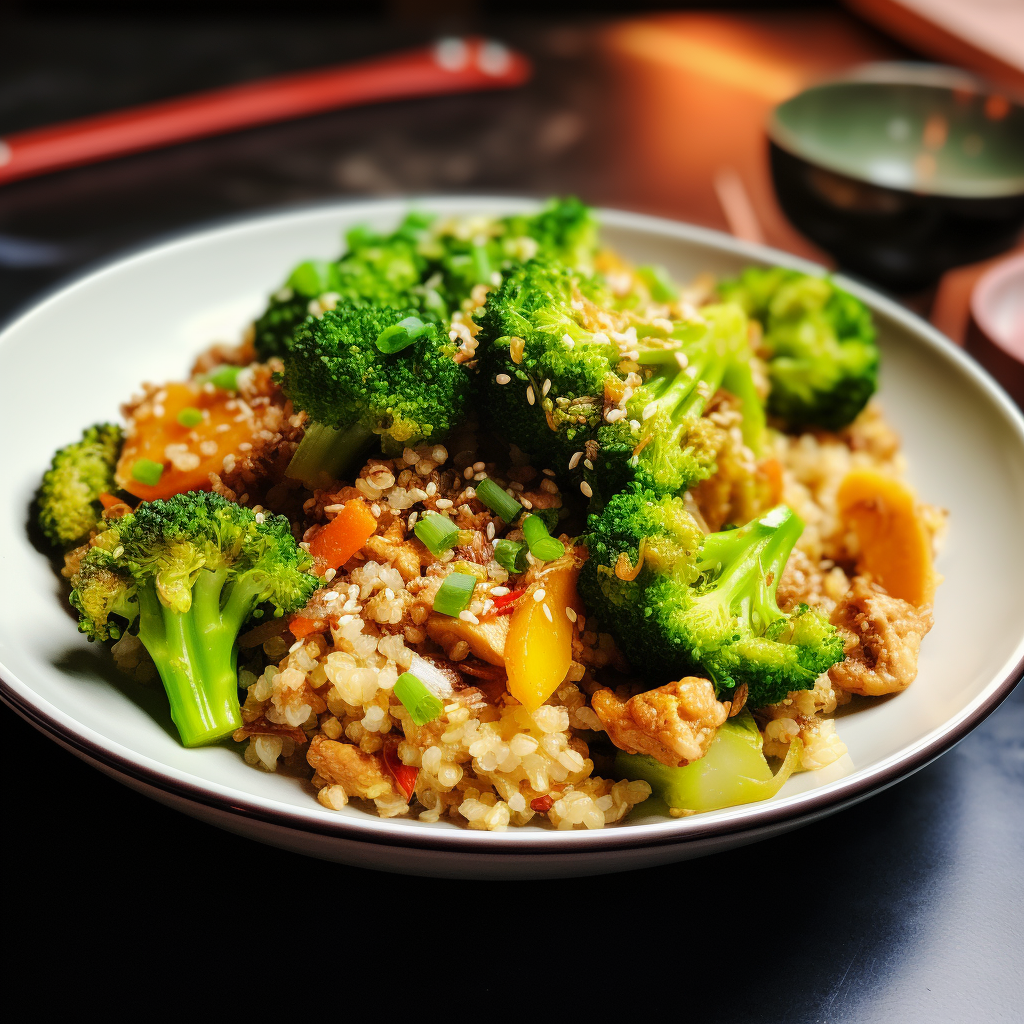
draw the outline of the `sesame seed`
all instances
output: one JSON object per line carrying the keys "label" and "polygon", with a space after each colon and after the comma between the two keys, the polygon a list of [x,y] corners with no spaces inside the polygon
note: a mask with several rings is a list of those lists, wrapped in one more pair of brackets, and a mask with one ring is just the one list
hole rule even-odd
{"label": "sesame seed", "polygon": [[518,499],[525,509],[529,510],[533,508],[533,503],[521,495]]}
{"label": "sesame seed", "polygon": [[500,373],[495,377],[496,382],[500,385],[505,385],[510,383],[511,379],[510,375],[504,373]]}
{"label": "sesame seed", "polygon": [[484,470],[486,464],[482,461],[478,461],[473,464],[473,470],[476,472],[480,472]]}
{"label": "sesame seed", "polygon": [[583,454],[582,452],[576,452],[570,459],[568,465],[568,469],[571,471],[575,469],[579,462]]}
{"label": "sesame seed", "polygon": [[493,597],[499,597],[508,595],[511,591],[508,587],[500,586],[495,586],[490,589],[489,594]]}
{"label": "sesame seed", "polygon": [[[327,582],[331,582],[335,577],[337,573],[337,570],[333,568],[329,568],[325,573],[325,578]],[[339,596],[335,592],[335,597]]]}
{"label": "sesame seed", "polygon": [[331,603],[339,599],[340,596],[337,592],[331,591],[324,594],[323,599],[325,603]]}
{"label": "sesame seed", "polygon": [[553,623],[553,618],[549,605],[545,604],[541,607],[546,617],[549,622]]}
{"label": "sesame seed", "polygon": [[371,512],[375,517],[379,517],[381,514],[381,507],[377,503],[371,504]]}
{"label": "sesame seed", "polygon": [[605,415],[605,420],[609,423],[613,423],[625,418],[626,414],[625,410],[618,408],[611,408]]}
{"label": "sesame seed", "polygon": [[476,489],[472,487],[466,487],[463,491],[461,497],[463,501],[467,501],[476,497]]}
{"label": "sesame seed", "polygon": [[567,606],[565,610],[566,615],[569,620],[574,623],[577,621],[577,614],[575,610],[571,607]]}
{"label": "sesame seed", "polygon": [[418,518],[419,513],[416,510],[409,515],[407,524],[408,528],[412,528],[415,524]]}
{"label": "sesame seed", "polygon": [[646,420],[652,416],[657,412],[658,404],[657,400],[654,400],[646,405],[642,413],[642,419]]}
{"label": "sesame seed", "polygon": [[495,529],[494,522],[492,521],[487,523],[486,530],[486,536],[489,541],[493,540],[495,535]]}
{"label": "sesame seed", "polygon": [[450,508],[453,504],[452,500],[443,498],[437,500],[435,504],[438,509],[445,509]]}
{"label": "sesame seed", "polygon": [[437,486],[435,482],[432,481],[427,484],[425,490],[427,497],[431,497],[435,495],[437,490]]}
{"label": "sesame seed", "polygon": [[526,392],[527,400],[531,406],[535,404],[535,396],[533,386],[529,385]]}
{"label": "sesame seed", "polygon": [[634,419],[629,420],[629,425],[632,431],[636,431],[639,430],[641,425],[639,421]]}
{"label": "sesame seed", "polygon": [[481,482],[487,478],[486,472],[478,472],[474,474],[473,479],[476,482]]}
{"label": "sesame seed", "polygon": [[549,392],[551,388],[551,380],[546,378],[542,386],[542,396],[546,396]]}
{"label": "sesame seed", "polygon": [[464,610],[459,613],[460,620],[474,624],[479,624],[479,620],[477,616],[467,610]]}
{"label": "sesame seed", "polygon": [[589,470],[593,470],[594,466],[592,462],[589,458],[584,458],[584,464],[585,468]]}
{"label": "sesame seed", "polygon": [[554,470],[549,468],[543,468],[542,473],[546,476],[553,477],[556,475]]}
{"label": "sesame seed", "polygon": [[467,480],[471,479],[473,477],[474,471],[472,466],[467,466],[463,473],[464,478]]}
{"label": "sesame seed", "polygon": [[344,509],[345,505],[341,503],[337,503],[324,506],[324,513],[340,513]]}
{"label": "sesame seed", "polygon": [[591,498],[593,496],[593,492],[591,486],[585,481],[580,482],[580,490],[587,498]]}
{"label": "sesame seed", "polygon": [[384,591],[384,595],[387,600],[394,600],[395,596],[394,591],[390,587],[386,587]]}
{"label": "sesame seed", "polygon": [[677,351],[675,354],[675,358],[677,363],[681,369],[686,369],[688,362],[687,356],[681,351]]}
{"label": "sesame seed", "polygon": [[533,595],[533,599],[537,602],[543,601],[546,595],[546,591],[542,588],[539,588]]}

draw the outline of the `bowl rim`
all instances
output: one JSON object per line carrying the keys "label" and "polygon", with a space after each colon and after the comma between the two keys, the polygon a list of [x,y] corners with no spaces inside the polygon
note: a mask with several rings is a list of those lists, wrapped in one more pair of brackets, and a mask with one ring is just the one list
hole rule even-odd
{"label": "bowl rim", "polygon": [[1016,199],[1024,196],[1024,174],[982,180],[956,188],[938,189],[925,183],[902,187],[854,171],[840,160],[820,153],[810,153],[798,132],[783,122],[782,112],[808,95],[846,85],[884,86],[901,85],[931,90],[965,90],[983,95],[998,94],[1024,113],[1024,99],[997,89],[984,79],[962,69],[946,65],[905,61],[881,61],[858,65],[843,73],[817,81],[778,103],[770,112],[765,123],[765,131],[771,143],[803,162],[860,183],[899,195],[973,201]]}
{"label": "bowl rim", "polygon": [[[688,817],[590,830],[511,829],[503,833],[438,827],[411,820],[336,815],[310,799],[308,808],[245,793],[159,762],[107,738],[50,704],[0,660],[0,699],[32,725],[79,756],[141,785],[223,812],[322,837],[408,848],[486,855],[586,852],[687,843],[781,826],[829,812],[890,785],[921,768],[961,740],[1002,702],[1024,673],[1024,635],[1013,654],[973,700],[936,729],[873,765],[807,792]],[[522,197],[422,195],[393,199],[319,202],[224,219],[179,232],[110,259],[57,286],[7,324],[0,337],[47,306],[136,261],[207,243],[216,237],[259,231],[288,221],[343,211],[353,216],[398,215],[416,204],[458,212],[475,209],[535,210],[540,200]],[[872,289],[838,274],[835,279],[874,310],[893,320],[976,384],[1024,446],[1024,417],[998,384],[961,349],[920,318]],[[663,239],[688,242],[764,264],[785,266],[818,274],[826,272],[821,266],[780,250],[739,240],[714,230],[654,216],[612,209],[597,209],[602,226],[638,230]]]}

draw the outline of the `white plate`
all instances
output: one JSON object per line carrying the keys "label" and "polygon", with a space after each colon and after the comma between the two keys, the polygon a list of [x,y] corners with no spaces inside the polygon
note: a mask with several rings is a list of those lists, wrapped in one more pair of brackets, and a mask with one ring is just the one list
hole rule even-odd
{"label": "white plate", "polygon": [[[339,812],[326,811],[296,780],[257,772],[229,748],[186,750],[177,742],[160,690],[143,690],[117,677],[101,647],[88,645],[59,599],[60,587],[47,559],[32,547],[25,532],[29,501],[52,452],[93,422],[110,418],[141,381],[181,378],[196,352],[213,340],[233,339],[295,262],[307,257],[336,257],[342,232],[356,222],[391,227],[410,205],[440,213],[507,213],[536,205],[517,199],[429,198],[327,205],[248,219],[170,241],[105,266],[43,300],[0,334],[0,405],[10,438],[0,449],[0,671],[3,699],[28,720],[84,760],[155,799],[224,828],[293,850],[346,863],[421,874],[490,877],[552,876],[610,871],[692,858],[788,830],[864,798],[926,764],[964,736],[1006,696],[1024,666],[1024,533],[1019,526],[1024,497],[1024,419],[979,367],[924,322],[868,289],[846,285],[874,309],[883,353],[882,396],[888,416],[902,435],[912,480],[925,499],[950,509],[952,530],[938,567],[945,576],[935,607],[936,626],[923,645],[919,678],[906,692],[838,720],[850,756],[821,772],[799,774],[772,800],[676,820],[652,818],[596,831],[556,832],[535,827],[491,833],[405,820],[382,820],[351,807]],[[636,261],[663,263],[681,280],[705,271],[730,274],[749,262],[807,266],[793,257],[699,228],[622,212],[602,212],[605,238]]]}

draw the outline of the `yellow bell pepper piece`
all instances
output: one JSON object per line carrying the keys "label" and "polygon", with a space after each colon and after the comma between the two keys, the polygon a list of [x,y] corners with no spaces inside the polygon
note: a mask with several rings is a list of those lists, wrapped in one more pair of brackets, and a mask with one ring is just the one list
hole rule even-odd
{"label": "yellow bell pepper piece", "polygon": [[891,595],[919,607],[933,603],[938,578],[932,563],[931,536],[917,509],[914,494],[906,485],[877,471],[856,470],[846,475],[839,488],[837,499],[840,518],[844,526],[856,534],[860,549],[857,566],[859,572],[868,572]]}
{"label": "yellow bell pepper piece", "polygon": [[548,699],[565,677],[571,664],[571,650],[574,621],[567,613],[568,609],[579,610],[576,582],[580,566],[579,560],[571,554],[554,562],[532,583],[512,614],[505,646],[505,666],[508,678],[508,691],[531,713]]}

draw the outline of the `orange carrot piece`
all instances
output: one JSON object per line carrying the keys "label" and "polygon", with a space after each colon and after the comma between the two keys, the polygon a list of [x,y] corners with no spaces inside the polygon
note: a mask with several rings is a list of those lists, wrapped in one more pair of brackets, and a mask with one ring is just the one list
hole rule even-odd
{"label": "orange carrot piece", "polygon": [[293,635],[298,639],[302,639],[314,631],[316,626],[316,620],[300,615],[294,615],[289,622],[289,628]]}
{"label": "orange carrot piece", "polygon": [[376,531],[377,521],[368,507],[361,499],[355,498],[346,502],[344,509],[310,541],[310,552],[316,561],[318,570],[323,572],[329,569],[338,569],[356,553]]}
{"label": "orange carrot piece", "polygon": [[768,489],[768,504],[774,506],[782,500],[783,486],[783,467],[779,460],[774,458],[769,458],[762,461],[758,466],[759,472],[766,482]]}
{"label": "orange carrot piece", "polygon": [[124,503],[122,500],[106,492],[102,492],[97,496],[104,509],[108,509],[120,504]]}
{"label": "orange carrot piece", "polygon": [[[172,382],[160,389],[164,394],[161,401],[150,400],[141,406],[132,421],[115,473],[118,486],[142,500],[148,501],[192,490],[210,490],[210,473],[224,473],[224,458],[229,455],[241,455],[239,444],[253,441],[253,422],[237,404],[237,394],[216,388],[212,393],[193,383]],[[133,478],[132,469],[138,459],[146,459],[163,465],[163,472],[156,484],[147,484]],[[195,457],[181,464],[195,463],[186,469],[176,468],[168,458],[168,445],[177,445]],[[203,421],[195,427],[184,426],[177,417],[185,408],[194,408],[203,413]]]}

